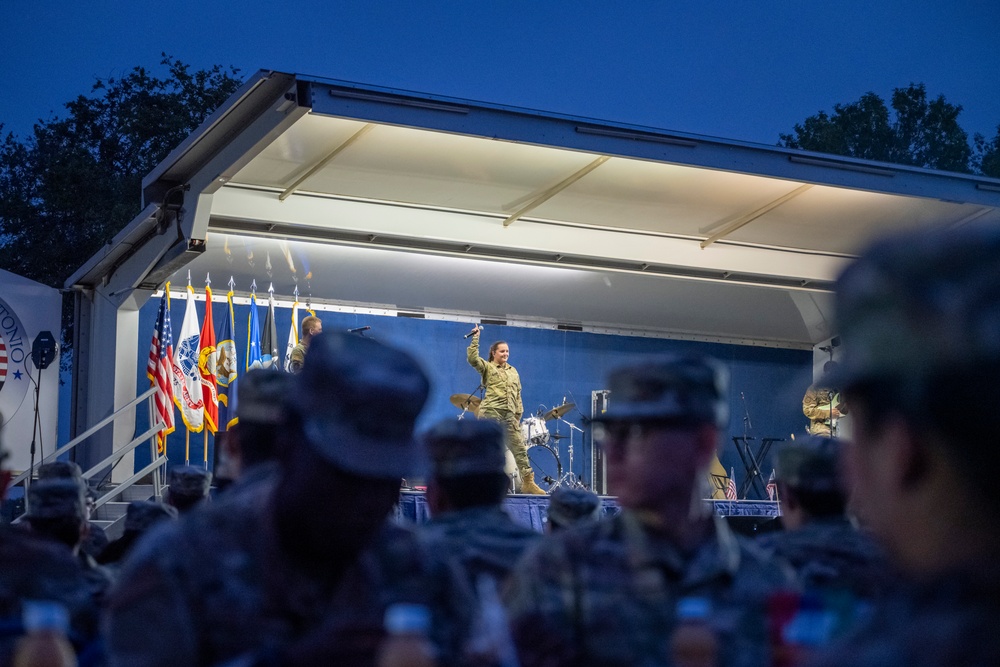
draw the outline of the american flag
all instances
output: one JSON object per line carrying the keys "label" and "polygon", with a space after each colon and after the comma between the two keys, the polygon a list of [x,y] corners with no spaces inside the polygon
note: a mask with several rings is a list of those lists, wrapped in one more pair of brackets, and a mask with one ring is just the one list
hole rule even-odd
{"label": "american flag", "polygon": [[152,339],[147,368],[147,375],[152,387],[156,387],[155,397],[156,415],[166,425],[157,435],[157,451],[161,454],[165,452],[166,437],[175,430],[174,413],[174,398],[171,377],[171,361],[173,356],[172,331],[168,301],[169,292],[165,291],[162,297]]}
{"label": "american flag", "polygon": [[735,476],[734,469],[732,468],[729,476],[725,494],[728,500],[737,500],[737,490],[735,480]]}
{"label": "american flag", "polygon": [[772,501],[777,500],[777,487],[775,479],[776,475],[775,471],[773,468],[771,473],[766,486],[766,490],[768,495],[768,499]]}

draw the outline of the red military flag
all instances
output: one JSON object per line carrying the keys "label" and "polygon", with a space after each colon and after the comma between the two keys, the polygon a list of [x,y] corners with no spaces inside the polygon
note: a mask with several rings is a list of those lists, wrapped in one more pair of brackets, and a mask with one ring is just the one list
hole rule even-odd
{"label": "red military flag", "polygon": [[201,380],[205,426],[208,432],[215,433],[218,429],[217,363],[216,344],[212,310],[212,295],[210,286],[206,285],[206,304],[205,315],[200,335],[200,350],[198,362],[198,368]]}
{"label": "red military flag", "polygon": [[152,339],[147,367],[147,375],[152,387],[156,387],[155,398],[155,408],[157,416],[166,425],[157,435],[157,453],[164,454],[167,435],[175,431],[173,386],[171,376],[171,362],[173,355],[172,331],[169,307],[169,286],[168,284],[162,296]]}

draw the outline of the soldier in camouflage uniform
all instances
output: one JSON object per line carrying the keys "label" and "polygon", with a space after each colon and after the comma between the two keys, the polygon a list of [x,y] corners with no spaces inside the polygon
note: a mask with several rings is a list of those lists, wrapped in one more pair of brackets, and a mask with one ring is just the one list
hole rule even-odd
{"label": "soldier in camouflage uniform", "polygon": [[560,487],[551,492],[546,518],[546,531],[551,533],[567,529],[580,523],[598,520],[603,514],[603,507],[599,496],[595,493],[585,489]]}
{"label": "soldier in camouflage uniform", "polygon": [[[50,539],[18,527],[0,525],[0,625],[7,630],[0,633],[0,665],[10,664],[12,651],[18,638],[23,602],[33,600],[49,600],[61,603],[69,611],[71,636],[78,654],[86,651],[98,637],[98,605],[79,562],[64,546]],[[5,498],[10,476],[2,466],[7,454],[0,445],[0,503]]]}
{"label": "soldier in camouflage uniform", "polygon": [[605,433],[598,438],[607,455],[609,482],[620,491],[621,514],[549,536],[528,552],[512,576],[505,598],[523,665],[591,665],[598,666],[671,664],[671,637],[676,625],[678,600],[693,596],[709,598],[713,608],[708,622],[718,641],[718,665],[768,665],[765,601],[774,590],[793,584],[790,573],[767,560],[755,547],[734,535],[722,520],[706,512],[706,493],[701,485],[714,458],[722,429],[728,422],[726,374],[718,364],[703,358],[673,357],[618,371],[611,375],[612,406],[603,417]]}
{"label": "soldier in camouflage uniform", "polygon": [[809,434],[814,435],[830,437],[836,434],[837,421],[845,414],[840,398],[840,394],[831,389],[821,387],[817,385],[812,385],[807,390],[803,398],[803,414],[811,421],[806,429]]}
{"label": "soldier in camouflage uniform", "polygon": [[541,537],[539,533],[515,523],[502,508],[508,480],[504,472],[504,433],[497,423],[486,420],[461,420],[449,419],[438,424],[423,436],[431,461],[431,475],[428,481],[427,497],[432,519],[418,529],[434,552],[446,554],[457,562],[473,587],[482,574],[502,585],[525,549]]}
{"label": "soldier in camouflage uniform", "polygon": [[854,419],[854,437],[846,450],[851,491],[850,506],[885,548],[890,559],[907,576],[907,586],[878,606],[870,622],[818,660],[819,665],[996,665],[1000,651],[1000,575],[995,565],[1000,559],[1000,496],[996,488],[996,472],[1000,467],[995,421],[983,416],[995,413],[1000,365],[1000,229],[972,226],[901,235],[875,244],[844,272],[837,282],[836,313],[843,354],[839,370],[830,381],[843,388]]}
{"label": "soldier in camouflage uniform", "polygon": [[846,500],[839,472],[839,453],[842,443],[836,439],[819,436],[811,436],[779,444],[776,459],[776,480],[785,530],[760,537],[756,542],[761,549],[787,561],[795,570],[802,588],[808,592],[842,592],[857,601],[872,601],[884,592],[890,579],[884,558],[868,534],[857,529],[846,516]]}
{"label": "soldier in camouflage uniform", "polygon": [[509,347],[505,341],[497,341],[490,346],[488,361],[479,356],[480,328],[473,329],[472,340],[467,350],[467,362],[480,373],[485,393],[477,415],[481,418],[491,419],[500,423],[504,428],[507,447],[513,456],[521,478],[521,493],[540,495],[546,493],[534,482],[534,472],[527,455],[527,447],[521,434],[520,421],[523,414],[520,377],[516,369],[508,363]]}
{"label": "soldier in camouflage uniform", "polygon": [[96,560],[103,549],[108,545],[109,541],[103,528],[99,525],[90,520],[94,512],[94,503],[97,495],[88,486],[82,475],[82,470],[77,463],[68,461],[55,461],[38,466],[37,471],[38,480],[58,478],[78,479],[85,489],[87,506],[87,517],[89,524],[89,529],[80,550]]}
{"label": "soldier in camouflage uniform", "polygon": [[184,514],[191,511],[207,502],[210,497],[210,490],[212,479],[212,473],[201,467],[184,465],[172,467],[168,473],[168,483],[164,498],[164,502],[176,508],[179,514]]}
{"label": "soldier in camouflage uniform", "polygon": [[464,582],[424,550],[412,532],[389,521],[389,512],[398,499],[402,475],[412,473],[419,453],[413,441],[413,426],[429,392],[428,378],[409,355],[364,337],[328,332],[311,341],[309,362],[295,379],[291,410],[282,430],[280,475],[260,480],[150,534],[137,547],[126,564],[106,618],[111,666],[250,664],[313,665],[372,665],[383,636],[383,614],[393,602],[423,603],[433,611],[433,638],[445,665],[456,655],[463,629],[455,609],[462,609]]}

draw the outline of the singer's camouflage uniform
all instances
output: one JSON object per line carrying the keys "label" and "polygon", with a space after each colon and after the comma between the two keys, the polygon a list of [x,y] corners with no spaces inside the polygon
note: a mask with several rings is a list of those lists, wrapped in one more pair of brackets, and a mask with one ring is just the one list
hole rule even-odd
{"label": "singer's camouflage uniform", "polygon": [[807,389],[803,399],[803,414],[811,421],[806,430],[811,435],[831,436],[836,421],[843,416],[836,405],[830,405],[838,400],[838,394],[828,389],[812,386]]}
{"label": "singer's camouflage uniform", "polygon": [[509,363],[502,365],[484,359],[479,356],[479,335],[473,335],[472,340],[467,350],[468,363],[480,373],[485,392],[479,411],[479,417],[493,419],[501,423],[505,430],[507,446],[513,455],[519,471],[523,473],[531,469],[520,428],[520,422],[523,412],[523,405],[521,397],[521,383],[518,371]]}
{"label": "singer's camouflage uniform", "polygon": [[624,509],[617,517],[590,523],[547,537],[520,562],[505,595],[514,634],[523,665],[592,665],[596,667],[670,664],[670,642],[675,622],[675,607],[680,597],[701,596],[710,598],[713,606],[711,625],[721,645],[717,664],[731,666],[763,666],[769,664],[765,603],[769,594],[792,583],[788,572],[765,557],[754,546],[737,538],[720,519],[715,522],[714,534],[691,554],[684,554],[670,541],[656,537],[642,525],[635,513]]}

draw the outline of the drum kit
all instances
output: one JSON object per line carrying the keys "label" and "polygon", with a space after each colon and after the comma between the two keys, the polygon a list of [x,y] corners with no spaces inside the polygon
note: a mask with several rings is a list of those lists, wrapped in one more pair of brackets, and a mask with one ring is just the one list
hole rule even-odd
{"label": "drum kit", "polygon": [[[584,487],[582,483],[572,472],[574,451],[573,442],[573,430],[583,433],[581,428],[562,418],[575,407],[575,403],[566,402],[564,397],[562,404],[543,413],[540,409],[537,414],[523,419],[521,423],[521,434],[531,457],[531,449],[537,447],[536,451],[547,450],[554,458],[557,470],[555,478],[545,477],[545,481],[550,482],[552,489],[560,486],[567,487]],[[462,410],[457,419],[463,419],[469,412],[478,418],[481,399],[477,394],[452,394],[449,399],[452,405]],[[564,475],[557,447],[558,441],[564,438],[569,438],[568,448],[569,466]],[[561,421],[570,428],[570,434],[566,436],[558,433],[550,433],[546,423],[553,420]],[[506,472],[514,478],[516,489],[519,485],[519,478],[512,454],[508,451],[506,455],[507,459]]]}

